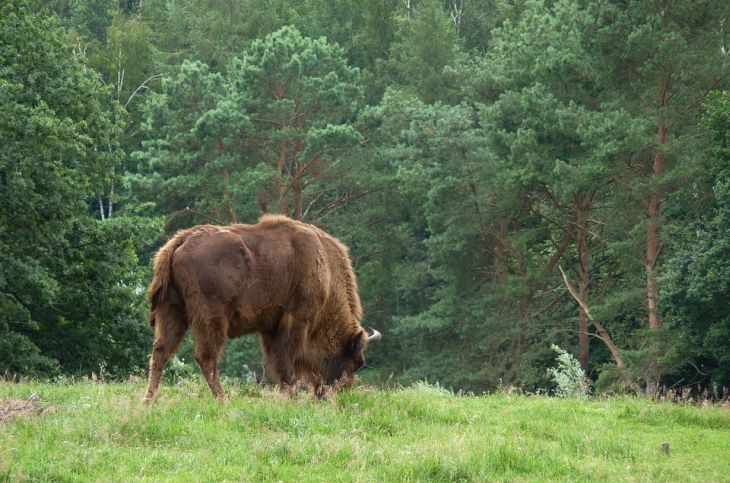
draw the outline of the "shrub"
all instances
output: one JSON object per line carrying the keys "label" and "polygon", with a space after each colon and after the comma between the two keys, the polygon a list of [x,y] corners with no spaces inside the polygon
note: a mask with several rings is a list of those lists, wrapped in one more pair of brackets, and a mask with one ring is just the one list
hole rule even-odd
{"label": "shrub", "polygon": [[163,377],[166,381],[176,385],[192,380],[197,380],[199,372],[197,368],[193,365],[185,363],[184,359],[180,359],[174,355],[167,365],[163,373]]}
{"label": "shrub", "polygon": [[573,355],[554,344],[550,347],[557,353],[557,367],[553,368],[548,368],[548,373],[556,385],[555,394],[559,397],[580,397],[585,396],[588,392],[590,387],[590,383],[580,365]]}

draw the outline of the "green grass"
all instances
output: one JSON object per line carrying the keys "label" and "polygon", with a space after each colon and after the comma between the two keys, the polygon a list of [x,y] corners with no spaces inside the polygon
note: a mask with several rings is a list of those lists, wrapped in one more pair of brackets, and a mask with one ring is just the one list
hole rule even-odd
{"label": "green grass", "polygon": [[[576,400],[502,394],[477,397],[457,396],[425,385],[395,390],[356,389],[317,403],[304,394],[291,401],[256,386],[227,386],[229,401],[218,405],[201,382],[194,381],[180,387],[163,387],[159,401],[150,407],[141,403],[144,383],[96,384],[89,382],[72,384],[0,383],[0,401],[40,394],[39,413],[0,424],[0,480],[83,481],[225,481],[369,481],[602,480],[628,479],[649,481],[690,480],[727,481],[730,477],[730,412],[725,408],[686,407],[628,398]],[[668,441],[672,452],[666,457],[660,446]]]}

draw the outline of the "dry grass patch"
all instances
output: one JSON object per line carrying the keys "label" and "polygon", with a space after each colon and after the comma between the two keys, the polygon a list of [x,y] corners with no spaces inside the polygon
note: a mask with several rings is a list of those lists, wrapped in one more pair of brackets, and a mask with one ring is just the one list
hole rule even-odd
{"label": "dry grass patch", "polygon": [[38,412],[36,405],[32,402],[27,400],[13,399],[7,400],[0,400],[0,423],[10,421],[18,417],[32,415]]}

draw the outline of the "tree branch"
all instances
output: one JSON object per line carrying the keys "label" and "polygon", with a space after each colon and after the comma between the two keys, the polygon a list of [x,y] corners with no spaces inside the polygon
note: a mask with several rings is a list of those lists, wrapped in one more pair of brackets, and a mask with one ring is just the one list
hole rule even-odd
{"label": "tree branch", "polygon": [[146,85],[148,82],[154,79],[162,76],[162,74],[156,74],[148,78],[139,85],[131,95],[123,107],[124,107],[125,111],[128,105],[139,91],[142,89],[149,89]]}
{"label": "tree branch", "polygon": [[567,276],[561,266],[557,265],[562,275],[566,287],[569,292],[583,310],[588,318],[598,331],[597,337],[602,340],[609,350],[615,361],[618,368],[621,369],[625,369],[626,365],[620,354],[619,350],[612,341],[609,335],[601,324],[593,319],[586,304],[582,302],[568,280]]}

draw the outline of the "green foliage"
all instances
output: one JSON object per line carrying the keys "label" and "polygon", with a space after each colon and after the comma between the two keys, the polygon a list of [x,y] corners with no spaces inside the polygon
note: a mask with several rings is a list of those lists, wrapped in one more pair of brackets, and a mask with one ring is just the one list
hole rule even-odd
{"label": "green foliage", "polygon": [[727,349],[727,343],[730,339],[730,314],[726,302],[730,294],[730,169],[730,93],[717,91],[708,101],[704,121],[710,130],[712,138],[711,145],[706,154],[706,173],[698,189],[686,193],[688,205],[701,196],[702,200],[698,213],[688,212],[685,216],[694,218],[693,222],[672,229],[674,253],[668,261],[664,280],[669,326],[675,336],[684,342],[682,360],[671,368],[672,372],[681,374],[692,382],[707,384],[712,381],[723,383],[730,378],[730,353]]}
{"label": "green foliage", "polygon": [[113,17],[120,4],[119,0],[52,0],[47,4],[50,9],[60,14],[61,24],[66,27],[72,28],[80,33],[89,40],[104,42],[107,38],[107,32],[112,22]]}
{"label": "green foliage", "polygon": [[149,273],[147,267],[139,261],[138,251],[156,241],[161,228],[158,220],[125,216],[117,216],[105,221],[81,219],[67,235],[68,246],[56,253],[63,262],[63,271],[58,280],[63,289],[58,294],[52,306],[37,318],[42,329],[38,334],[36,343],[44,353],[58,361],[67,372],[88,374],[101,368],[109,374],[124,377],[131,373],[136,373],[145,366],[151,339],[149,330],[145,323],[147,310],[144,294]]}
{"label": "green foliage", "polygon": [[103,75],[107,82],[115,86],[117,99],[121,103],[125,105],[134,100],[133,96],[149,77],[153,75],[154,69],[153,46],[150,41],[151,29],[137,18],[126,19],[117,13],[108,29],[108,37],[103,54],[96,59],[92,59],[92,65]]}
{"label": "green foliage", "polygon": [[[144,296],[150,258],[161,234],[199,223],[253,222],[262,212],[281,212],[316,223],[350,246],[365,308],[364,324],[384,331],[384,341],[368,349],[369,381],[429,380],[442,387],[479,392],[506,384],[533,390],[549,386],[553,342],[580,356],[597,387],[639,390],[644,383],[729,384],[726,244],[728,185],[727,55],[729,3],[718,0],[658,2],[642,0],[618,2],[478,0],[338,1],[54,0],[1,6],[0,136],[0,369],[38,376],[98,370],[120,376],[143,368],[149,346]],[[234,379],[262,370],[255,336],[232,342],[221,371]],[[647,272],[658,273],[662,329],[647,331]],[[413,478],[460,478],[458,468],[429,459]],[[605,332],[599,334],[567,292],[559,265]],[[627,364],[619,370],[605,343],[609,335]],[[648,261],[649,229],[656,229],[657,261]],[[192,361],[192,342],[187,341],[179,356]],[[509,453],[494,456],[508,463]]]}
{"label": "green foliage", "polygon": [[[392,269],[397,276],[398,314],[402,318],[394,329],[398,337],[410,341],[414,358],[408,362],[408,378],[434,377],[449,385],[476,389],[494,372],[476,362],[487,341],[482,329],[495,321],[484,315],[480,291],[489,283],[487,278],[475,279],[476,272],[463,272],[464,265],[482,265],[489,256],[480,245],[479,226],[469,217],[474,215],[474,196],[472,189],[483,169],[478,163],[484,159],[483,146],[473,109],[465,106],[428,105],[401,92],[389,91],[380,106],[368,113],[370,122],[380,122],[378,137],[382,136],[382,154],[391,164],[390,169],[397,189],[402,197],[403,212],[408,213],[405,224],[402,216],[392,221],[394,226],[385,231],[399,228],[410,236],[404,240],[411,244],[423,240],[420,246],[402,246],[403,241],[383,240],[390,249],[401,256]],[[463,353],[459,363],[450,357],[453,351],[466,344],[474,348],[474,352]],[[466,361],[473,368],[468,371],[460,370],[458,366]],[[491,380],[496,385],[498,376]],[[390,204],[392,210],[398,205]]]}
{"label": "green foliage", "polygon": [[221,152],[222,135],[199,122],[203,114],[215,108],[223,94],[223,77],[219,74],[210,72],[203,63],[185,61],[175,77],[164,77],[158,92],[150,94],[144,108],[144,122],[140,125],[145,138],[142,142],[142,150],[133,153],[133,157],[138,163],[138,173],[131,174],[128,180],[138,199],[144,201],[154,201],[159,214],[166,214],[174,220],[178,217],[185,217],[189,221],[207,222],[206,216],[215,220],[224,220],[224,212],[230,205],[230,200],[222,193],[225,187],[222,169],[227,167],[232,158]]}
{"label": "green foliage", "polygon": [[139,267],[136,251],[154,228],[137,219],[121,218],[109,223],[99,223],[89,213],[88,198],[99,184],[110,181],[116,159],[116,140],[121,129],[108,109],[108,92],[97,77],[68,47],[52,19],[34,13],[21,1],[3,5],[0,15],[0,59],[4,67],[0,72],[0,134],[4,140],[0,152],[0,267],[0,328],[3,349],[0,353],[0,371],[49,377],[59,366],[66,372],[97,370],[101,364],[123,373],[138,369],[141,361],[140,346],[146,335],[139,331],[141,306],[138,294],[142,289],[143,272]]}
{"label": "green foliage", "polygon": [[437,0],[427,0],[417,7],[411,17],[402,22],[400,37],[392,46],[389,69],[395,83],[412,88],[412,92],[427,102],[450,99],[454,91],[458,87],[448,69],[455,64],[458,52],[457,35],[453,25]]}
{"label": "green foliage", "polygon": [[48,365],[38,360],[30,366],[19,361],[24,351],[34,354],[30,333],[38,328],[34,313],[36,309],[52,302],[60,289],[52,266],[56,247],[64,245],[64,234],[70,229],[73,218],[84,210],[82,190],[87,189],[92,178],[102,176],[103,162],[92,153],[95,138],[113,127],[104,116],[99,99],[103,94],[96,78],[87,76],[82,65],[69,55],[52,21],[33,15],[25,4],[4,4],[0,17],[0,58],[4,66],[0,75],[0,96],[3,100],[0,112],[0,131],[5,141],[0,149],[0,176],[2,183],[0,216],[2,269],[0,284],[2,292],[2,320],[0,324],[5,339],[12,336],[15,341],[3,355],[0,365],[13,371],[32,372],[45,370]]}
{"label": "green foliage", "polygon": [[[149,0],[144,2],[140,10],[140,17],[153,31],[153,42],[159,53],[159,62],[174,69],[185,60],[195,60],[205,63],[215,71],[222,70],[234,56],[239,54],[251,39],[264,36],[294,21],[297,16],[296,4],[281,0],[274,0],[266,3],[255,0],[232,2],[185,0],[172,2],[165,0]],[[303,1],[299,8],[305,7]]]}
{"label": "green foliage", "polygon": [[345,151],[362,139],[348,122],[356,111],[359,92],[356,82],[358,71],[346,64],[342,49],[326,40],[303,37],[296,29],[287,27],[251,44],[241,57],[233,60],[225,76],[212,72],[202,63],[185,61],[177,76],[163,78],[161,92],[151,95],[146,107],[146,119],[143,125],[146,139],[135,156],[140,163],[140,173],[131,178],[137,187],[140,199],[155,201],[161,212],[197,221],[233,222],[255,218],[262,211],[288,211],[293,197],[295,216],[303,217],[316,200],[326,195],[317,181],[321,178],[333,176],[332,167]]}
{"label": "green foliage", "polygon": [[[314,198],[323,196],[322,187],[316,181],[321,178],[337,177],[332,167],[344,152],[362,140],[350,123],[358,107],[360,92],[358,84],[358,69],[348,66],[343,50],[336,44],[328,43],[324,37],[315,39],[302,36],[296,28],[285,27],[259,40],[254,40],[240,58],[236,58],[228,68],[227,94],[218,111],[210,115],[215,118],[229,119],[239,113],[247,114],[252,124],[252,132],[244,132],[233,122],[227,123],[234,128],[230,136],[257,140],[253,158],[263,161],[276,170],[275,191],[262,197],[278,199],[279,213],[294,215],[298,219],[305,216],[303,204],[308,197]],[[260,203],[263,211],[271,210],[265,202]],[[290,211],[290,200],[293,196],[294,209]]]}
{"label": "green foliage", "polygon": [[196,367],[190,364],[186,364],[184,359],[181,359],[174,355],[167,364],[164,374],[164,381],[176,385],[192,384],[199,377],[199,372]]}

